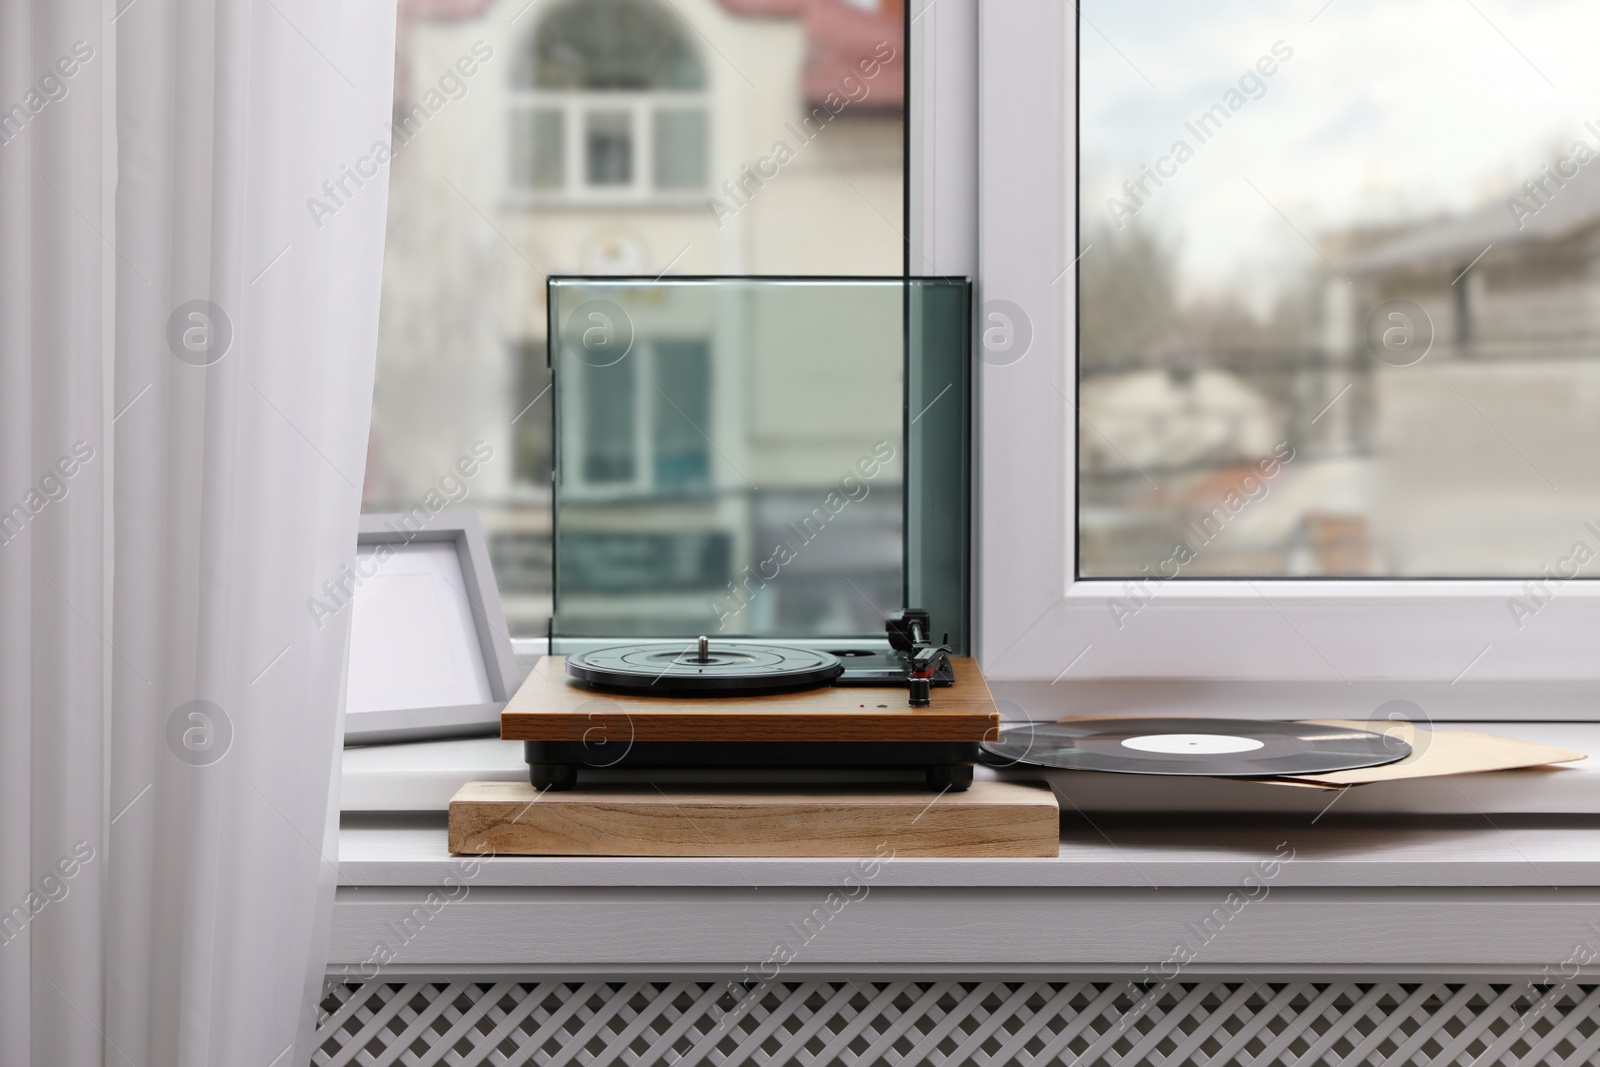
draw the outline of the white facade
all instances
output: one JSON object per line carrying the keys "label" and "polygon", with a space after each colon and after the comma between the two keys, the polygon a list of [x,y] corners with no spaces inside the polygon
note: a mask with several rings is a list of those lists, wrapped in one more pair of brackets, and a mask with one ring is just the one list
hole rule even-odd
{"label": "white facade", "polygon": [[[828,103],[809,100],[803,78],[818,32],[804,17],[756,17],[731,13],[720,0],[647,1],[679,28],[703,75],[703,90],[531,92],[517,77],[519,58],[564,6],[492,0],[476,18],[420,19],[402,28],[397,112],[378,371],[366,497],[369,510],[409,507],[424,497],[477,440],[487,441],[495,456],[462,492],[492,532],[520,536],[523,558],[537,571],[548,536],[548,396],[538,396],[545,383],[546,276],[569,274],[899,274],[902,268],[903,166],[900,67],[870,63]],[[704,186],[660,191],[650,189],[650,110],[658,106],[705,110]],[[584,182],[583,140],[572,129],[587,109],[633,116],[633,181],[619,187]],[[566,110],[564,188],[533,190],[513,182],[514,167],[528,168],[528,123],[513,117],[535,106]],[[784,402],[831,413],[853,432],[858,412],[824,403],[838,379],[822,367],[786,382]],[[526,621],[548,610],[537,593],[523,594],[501,569],[509,613]],[[866,48],[865,59],[900,56],[904,46],[897,32]],[[826,415],[814,427],[820,443],[831,434]]]}

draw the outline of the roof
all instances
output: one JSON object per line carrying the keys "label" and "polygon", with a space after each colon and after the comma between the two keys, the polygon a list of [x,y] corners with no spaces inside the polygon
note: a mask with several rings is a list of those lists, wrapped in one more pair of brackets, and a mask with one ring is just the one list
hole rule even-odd
{"label": "roof", "polygon": [[[1376,273],[1400,267],[1444,266],[1457,269],[1483,252],[1490,243],[1501,249],[1516,245],[1564,240],[1600,222],[1600,164],[1592,163],[1545,196],[1544,207],[1520,189],[1512,189],[1504,199],[1498,199],[1463,215],[1419,226],[1401,236],[1378,245],[1345,263],[1344,270],[1354,273]],[[1513,199],[1536,213],[1513,212]]]}
{"label": "roof", "polygon": [[724,9],[737,16],[771,18],[803,18],[805,25],[807,56],[802,74],[802,93],[808,106],[820,105],[830,93],[846,96],[841,86],[847,77],[861,78],[860,66],[884,42],[893,48],[893,59],[881,64],[882,68],[871,81],[871,93],[853,107],[859,110],[898,110],[904,105],[904,0],[718,0]]}

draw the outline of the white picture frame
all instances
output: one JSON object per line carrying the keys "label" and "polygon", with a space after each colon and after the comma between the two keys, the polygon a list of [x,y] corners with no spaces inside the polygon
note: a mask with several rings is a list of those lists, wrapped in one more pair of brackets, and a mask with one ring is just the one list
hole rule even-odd
{"label": "white picture frame", "polygon": [[416,513],[363,515],[359,528],[346,693],[345,745],[354,745],[498,734],[500,712],[519,684],[519,675],[481,523],[474,512],[441,512],[420,518]]}

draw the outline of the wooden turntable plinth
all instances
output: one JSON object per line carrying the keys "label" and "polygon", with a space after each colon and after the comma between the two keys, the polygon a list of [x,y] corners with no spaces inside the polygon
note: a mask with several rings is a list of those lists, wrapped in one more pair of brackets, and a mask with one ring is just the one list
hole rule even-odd
{"label": "wooden turntable plinth", "polygon": [[592,690],[570,680],[564,672],[565,656],[543,656],[501,714],[501,738],[508,740],[563,741],[608,740],[709,742],[822,741],[888,742],[899,741],[945,741],[977,743],[991,738],[999,723],[997,708],[975,660],[966,657],[952,660],[956,678],[952,686],[935,690],[931,707],[910,708],[904,688],[827,686],[800,692],[758,696],[685,697],[621,694]]}
{"label": "wooden turntable plinth", "polygon": [[953,659],[954,684],[933,690],[931,707],[911,707],[904,687],[826,686],[799,692],[751,696],[654,696],[591,690],[567,677],[564,656],[543,657],[501,714],[501,738],[524,741],[534,786],[569,788],[581,767],[646,766],[919,766],[927,768],[929,787],[965,789],[981,742],[998,736],[999,714],[977,663],[969,658]]}

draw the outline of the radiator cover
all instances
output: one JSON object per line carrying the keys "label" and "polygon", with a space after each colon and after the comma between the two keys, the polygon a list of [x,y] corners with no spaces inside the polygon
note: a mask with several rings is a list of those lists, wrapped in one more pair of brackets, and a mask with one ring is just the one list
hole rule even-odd
{"label": "radiator cover", "polygon": [[1140,987],[1126,982],[1024,981],[786,981],[741,987],[722,980],[646,981],[375,982],[327,985],[313,1063],[325,1067],[513,1065],[805,1065],[1106,1065],[1364,1065],[1574,1067],[1600,1061],[1600,985],[1451,982],[1322,982],[1192,981]]}

